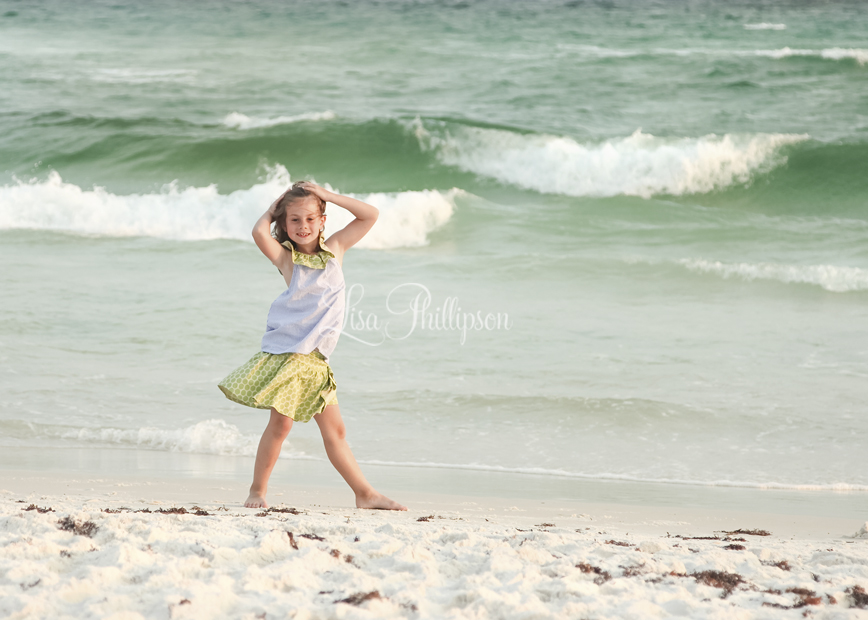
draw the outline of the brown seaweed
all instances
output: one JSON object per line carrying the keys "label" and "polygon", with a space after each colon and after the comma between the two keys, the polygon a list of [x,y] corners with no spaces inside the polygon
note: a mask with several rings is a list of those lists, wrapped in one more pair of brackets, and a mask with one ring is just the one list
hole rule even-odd
{"label": "brown seaweed", "polygon": [[594,584],[601,585],[612,578],[608,572],[598,567],[585,563],[580,563],[575,566],[578,568],[584,573],[588,574],[592,573],[598,576],[594,578]]}
{"label": "brown seaweed", "polygon": [[59,529],[72,532],[77,535],[85,536],[89,538],[92,538],[99,528],[93,521],[76,522],[72,517],[68,516],[58,520],[57,524]]}
{"label": "brown seaweed", "polygon": [[335,604],[342,603],[358,606],[369,600],[383,598],[378,591],[371,591],[366,593],[358,593],[348,596],[347,598],[334,601]]}
{"label": "brown seaweed", "polygon": [[724,571],[706,570],[707,571],[695,572],[690,575],[699,583],[713,587],[723,589],[724,593],[721,598],[727,598],[737,586],[746,582],[741,575]]}
{"label": "brown seaweed", "polygon": [[610,540],[605,541],[605,544],[615,545],[617,546],[626,547],[630,547],[634,546],[627,542],[612,540],[614,539],[610,539]]}
{"label": "brown seaweed", "polygon": [[845,590],[851,599],[851,605],[858,608],[863,609],[868,608],[868,594],[862,586],[855,585]]}

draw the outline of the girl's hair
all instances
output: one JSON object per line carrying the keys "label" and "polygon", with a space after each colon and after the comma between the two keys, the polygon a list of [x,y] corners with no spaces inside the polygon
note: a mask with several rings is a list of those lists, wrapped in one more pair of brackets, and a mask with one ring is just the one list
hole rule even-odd
{"label": "girl's hair", "polygon": [[317,204],[321,215],[325,214],[326,203],[317,195],[301,186],[307,181],[301,181],[293,184],[292,187],[283,194],[276,205],[273,218],[274,224],[272,235],[280,244],[290,239],[285,229],[286,214],[286,210],[295,203],[304,200],[312,198]]}

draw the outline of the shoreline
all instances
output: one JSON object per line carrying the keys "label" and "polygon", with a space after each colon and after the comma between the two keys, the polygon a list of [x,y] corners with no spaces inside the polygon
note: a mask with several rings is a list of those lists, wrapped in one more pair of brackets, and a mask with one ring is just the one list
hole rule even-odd
{"label": "shoreline", "polygon": [[805,610],[820,617],[855,617],[868,603],[861,593],[868,588],[868,524],[849,519],[717,509],[707,509],[413,493],[398,496],[411,507],[407,513],[353,509],[351,492],[343,488],[280,484],[272,490],[270,511],[242,507],[247,485],[236,481],[75,476],[43,472],[7,472],[0,487],[0,576],[0,612],[7,618],[67,617],[86,618],[215,618],[224,617],[309,618],[646,617],[684,615],[691,617],[800,617]]}
{"label": "shoreline", "polygon": [[[590,523],[652,536],[665,536],[669,533],[695,536],[741,529],[772,531],[776,536],[809,540],[843,540],[857,531],[868,519],[780,513],[719,507],[712,508],[647,504],[631,504],[558,498],[526,498],[419,492],[384,488],[383,492],[408,505],[410,515],[435,511],[504,519],[518,527],[560,518],[569,527]],[[37,503],[52,500],[116,508],[124,504],[164,507],[218,506],[244,514],[262,512],[242,506],[250,485],[246,482],[218,479],[180,479],[145,477],[139,479],[101,474],[80,476],[62,475],[57,472],[7,472],[0,486],[0,499],[22,503]],[[343,483],[328,486],[292,483],[273,481],[267,498],[271,507],[287,506],[307,510],[321,507],[336,511],[355,510],[352,493]],[[373,514],[387,514],[389,511],[369,511]]]}
{"label": "shoreline", "polygon": [[[519,501],[565,500],[583,504],[605,504],[646,507],[653,506],[707,510],[728,509],[784,515],[845,518],[860,522],[868,521],[868,492],[855,490],[755,488],[750,487],[677,484],[600,479],[581,479],[531,474],[432,467],[406,467],[362,462],[362,468],[375,487],[390,496],[416,493],[423,499],[432,496],[458,496],[468,498],[507,498]],[[228,456],[123,448],[58,448],[6,447],[0,455],[0,471],[15,475],[103,478],[135,481],[160,480],[196,485],[198,481],[241,485],[246,490],[253,468],[253,456]],[[283,487],[313,487],[345,490],[345,484],[324,457],[304,459],[279,459],[272,480],[272,491],[280,492]]]}

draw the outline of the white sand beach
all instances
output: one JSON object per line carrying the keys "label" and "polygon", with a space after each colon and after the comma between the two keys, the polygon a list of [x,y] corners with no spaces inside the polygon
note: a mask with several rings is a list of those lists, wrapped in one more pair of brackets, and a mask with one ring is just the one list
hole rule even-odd
{"label": "white sand beach", "polygon": [[374,618],[859,618],[868,616],[868,525],[854,520],[720,510],[414,494],[400,497],[412,508],[404,513],[355,510],[347,490],[283,485],[268,512],[241,507],[244,485],[233,481],[182,481],[51,475],[9,471],[0,485],[0,613],[5,618]]}

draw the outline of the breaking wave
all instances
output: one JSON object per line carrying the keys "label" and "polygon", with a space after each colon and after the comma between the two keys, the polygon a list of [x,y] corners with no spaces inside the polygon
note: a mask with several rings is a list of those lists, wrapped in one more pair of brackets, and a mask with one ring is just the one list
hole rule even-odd
{"label": "breaking wave", "polygon": [[726,263],[701,259],[682,259],[677,262],[691,271],[716,274],[725,278],[738,277],[748,280],[774,280],[786,283],[796,283],[816,285],[832,292],[844,292],[868,290],[868,270],[855,267],[828,265],[793,265],[769,263]]}
{"label": "breaking wave", "polygon": [[659,138],[638,130],[628,137],[610,139],[600,143],[581,143],[570,137],[539,134],[524,134],[503,130],[422,121],[418,118],[407,126],[415,134],[423,149],[434,152],[441,163],[537,192],[577,196],[598,196],[633,195],[647,198],[658,194],[679,195],[705,193],[735,185],[748,183],[755,174],[768,171],[785,163],[788,159],[781,152],[782,147],[806,140],[809,136],[796,134],[710,135],[697,138]]}
{"label": "breaking wave", "polygon": [[335,119],[338,116],[332,111],[306,113],[292,116],[279,116],[271,118],[264,118],[250,117],[244,114],[236,112],[230,113],[222,120],[222,124],[230,128],[244,130],[271,127],[305,121],[313,122],[331,120]]}
{"label": "breaking wave", "polygon": [[[88,190],[66,182],[54,170],[44,182],[21,182],[0,187],[0,229],[33,229],[63,231],[82,234],[114,236],[147,236],[179,240],[233,239],[251,241],[251,226],[267,207],[290,183],[290,176],[284,167],[276,166],[263,183],[227,194],[219,194],[216,186],[179,188],[176,183],[167,184],[159,193],[118,195],[99,187]],[[378,223],[357,247],[375,249],[422,246],[428,242],[428,235],[451,219],[455,206],[455,198],[463,192],[454,188],[447,191],[428,190],[360,195],[355,196],[379,208],[381,213]],[[327,234],[346,225],[352,216],[344,210],[332,207],[328,212]]]}

